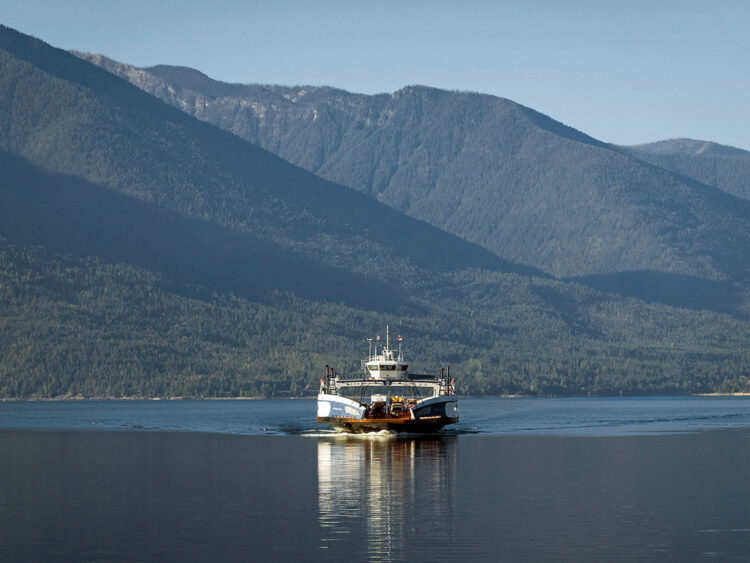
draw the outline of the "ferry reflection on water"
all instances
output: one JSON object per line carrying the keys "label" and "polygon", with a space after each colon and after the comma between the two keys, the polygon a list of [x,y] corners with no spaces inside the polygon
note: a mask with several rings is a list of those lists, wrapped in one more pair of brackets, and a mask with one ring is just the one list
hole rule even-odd
{"label": "ferry reflection on water", "polygon": [[452,537],[453,515],[455,508],[455,483],[458,443],[455,436],[424,437],[408,439],[393,437],[342,434],[318,440],[318,499],[321,534],[320,548],[328,550],[332,561],[342,557],[380,561],[399,559],[418,553],[421,559],[437,546],[443,546],[437,556],[445,556],[445,539]]}

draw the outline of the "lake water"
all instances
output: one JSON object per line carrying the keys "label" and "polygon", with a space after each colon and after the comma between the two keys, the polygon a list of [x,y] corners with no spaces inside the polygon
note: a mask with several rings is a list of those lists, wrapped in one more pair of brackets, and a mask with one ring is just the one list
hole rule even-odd
{"label": "lake water", "polygon": [[0,561],[485,561],[750,560],[750,400],[743,398],[610,399],[463,399],[460,404],[462,423],[439,437],[354,437],[337,435],[311,423],[315,401],[133,401],[0,403]]}

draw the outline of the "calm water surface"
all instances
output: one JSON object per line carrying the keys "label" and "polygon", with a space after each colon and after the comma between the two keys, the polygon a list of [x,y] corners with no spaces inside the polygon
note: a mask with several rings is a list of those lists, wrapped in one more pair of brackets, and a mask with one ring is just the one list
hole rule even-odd
{"label": "calm water surface", "polygon": [[[495,434],[577,436],[609,436],[735,428],[750,428],[750,397],[662,397],[658,398],[532,399],[460,399],[461,423],[446,428],[446,434]],[[0,429],[101,430],[151,430],[205,432],[228,434],[290,435],[329,434],[333,432],[314,422],[316,409],[314,399],[304,400],[110,401],[74,401],[0,402]]]}
{"label": "calm water surface", "polygon": [[750,400],[727,398],[648,399],[462,400],[462,425],[441,437],[350,437],[333,434],[309,422],[315,411],[313,401],[239,401],[0,403],[0,561],[475,561],[750,560]]}

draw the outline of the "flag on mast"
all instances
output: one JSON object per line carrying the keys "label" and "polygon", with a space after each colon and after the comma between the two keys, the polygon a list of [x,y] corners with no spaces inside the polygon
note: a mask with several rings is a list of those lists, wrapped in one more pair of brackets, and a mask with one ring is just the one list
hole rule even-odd
{"label": "flag on mast", "polygon": [[403,340],[402,339],[401,335],[398,335],[398,340],[399,342]]}

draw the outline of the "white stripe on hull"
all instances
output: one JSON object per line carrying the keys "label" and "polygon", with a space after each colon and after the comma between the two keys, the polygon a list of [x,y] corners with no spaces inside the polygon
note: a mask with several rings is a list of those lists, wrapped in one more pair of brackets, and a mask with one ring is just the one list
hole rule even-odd
{"label": "white stripe on hull", "polygon": [[334,395],[324,394],[319,394],[318,399],[317,417],[337,417],[362,418],[365,408],[357,402],[347,398]]}

